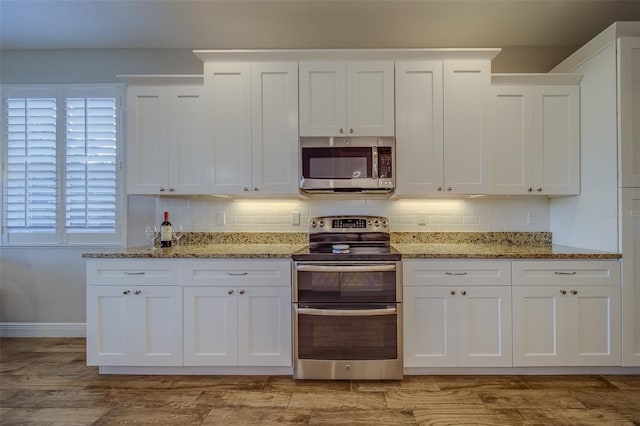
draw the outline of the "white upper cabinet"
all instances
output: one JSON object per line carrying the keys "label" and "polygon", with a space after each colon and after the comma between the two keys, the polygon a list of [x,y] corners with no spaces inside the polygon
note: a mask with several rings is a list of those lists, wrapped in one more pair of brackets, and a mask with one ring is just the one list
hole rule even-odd
{"label": "white upper cabinet", "polygon": [[143,85],[127,87],[127,193],[132,194],[203,194],[210,193],[212,180],[212,156],[205,136],[203,90],[202,86],[194,85]]}
{"label": "white upper cabinet", "polygon": [[[579,99],[579,85],[575,84],[524,84],[530,76],[521,77],[523,84],[513,84],[519,77],[512,75],[494,77],[493,96],[493,120],[492,155],[493,193],[504,194],[572,195],[579,193],[580,186],[579,129],[580,124]],[[551,81],[554,75],[539,77]]]}
{"label": "white upper cabinet", "polygon": [[489,193],[490,181],[486,144],[490,111],[490,60],[450,60],[442,61],[396,62],[396,87],[397,155],[398,173],[396,195],[469,194]]}
{"label": "white upper cabinet", "polygon": [[209,138],[213,148],[213,193],[231,195],[256,194],[297,194],[298,143],[297,134],[297,68],[295,63],[213,63],[205,63],[205,84],[207,100],[206,111]]}
{"label": "white upper cabinet", "polygon": [[360,61],[346,62],[304,61],[299,64],[300,86],[300,136],[394,136],[394,65],[392,61]]}
{"label": "white upper cabinet", "polygon": [[622,37],[618,39],[619,60],[619,122],[621,151],[622,187],[640,187],[640,37]]}

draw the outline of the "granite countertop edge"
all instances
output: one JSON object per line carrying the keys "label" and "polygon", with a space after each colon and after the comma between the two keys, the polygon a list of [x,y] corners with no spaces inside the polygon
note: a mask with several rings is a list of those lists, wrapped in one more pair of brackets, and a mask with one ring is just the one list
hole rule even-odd
{"label": "granite countertop edge", "polygon": [[[405,259],[618,259],[622,257],[620,253],[605,252],[550,244],[536,245],[516,245],[494,244],[459,243],[440,244],[436,243],[394,243],[391,247]],[[304,253],[307,249],[307,244],[257,244],[253,243],[239,244],[231,244],[221,243],[189,246],[169,249],[157,249],[152,252],[148,247],[141,247],[129,248],[112,251],[85,253],[81,257],[89,259],[191,259],[197,258],[206,259],[287,259],[297,253]]]}

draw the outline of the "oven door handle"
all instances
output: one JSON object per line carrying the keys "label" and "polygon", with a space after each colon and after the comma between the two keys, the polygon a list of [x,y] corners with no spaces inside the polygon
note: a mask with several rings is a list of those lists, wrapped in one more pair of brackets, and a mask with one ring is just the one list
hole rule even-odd
{"label": "oven door handle", "polygon": [[312,272],[381,272],[396,271],[397,269],[396,264],[376,265],[321,265],[299,264],[295,266],[297,271]]}
{"label": "oven door handle", "polygon": [[295,306],[296,313],[304,315],[329,316],[374,316],[393,315],[397,314],[397,308],[393,307],[389,308],[371,309],[358,309],[354,310],[330,309],[302,308]]}

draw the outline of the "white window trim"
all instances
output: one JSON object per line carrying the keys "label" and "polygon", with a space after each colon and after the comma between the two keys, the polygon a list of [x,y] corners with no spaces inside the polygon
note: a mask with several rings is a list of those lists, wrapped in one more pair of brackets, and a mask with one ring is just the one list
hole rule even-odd
{"label": "white window trim", "polygon": [[[126,178],[124,167],[125,154],[124,129],[125,124],[124,115],[125,85],[115,83],[113,84],[12,84],[0,85],[0,93],[2,93],[2,117],[0,121],[0,132],[2,139],[0,146],[0,174],[2,181],[0,188],[0,225],[1,231],[0,246],[39,247],[80,247],[85,246],[89,247],[102,246],[121,247],[126,245],[126,221],[127,217]],[[119,178],[117,184],[117,201],[119,208],[116,230],[115,234],[87,233],[83,234],[65,233],[65,198],[64,161],[58,161],[56,175],[58,179],[57,198],[60,202],[56,206],[57,211],[56,232],[48,234],[10,233],[4,227],[5,197],[5,185],[7,181],[6,154],[7,147],[6,132],[6,99],[8,90],[22,92],[26,96],[41,96],[42,92],[55,90],[58,105],[64,105],[64,97],[81,96],[86,95],[89,90],[92,96],[99,96],[101,92],[108,96],[118,95],[118,125],[117,134],[118,166]],[[61,137],[64,133],[64,111],[59,111],[56,121],[57,144],[56,149],[58,159],[64,159],[64,143],[60,143]]]}

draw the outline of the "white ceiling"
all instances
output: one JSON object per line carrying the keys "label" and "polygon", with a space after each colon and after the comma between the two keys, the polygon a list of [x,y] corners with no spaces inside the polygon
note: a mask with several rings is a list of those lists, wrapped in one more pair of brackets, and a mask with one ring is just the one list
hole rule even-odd
{"label": "white ceiling", "polygon": [[319,48],[432,47],[580,46],[615,21],[640,21],[640,0],[423,0],[415,1],[393,0],[374,1],[362,0],[231,0],[0,0],[0,49],[134,48],[178,48],[201,49],[230,48]]}

